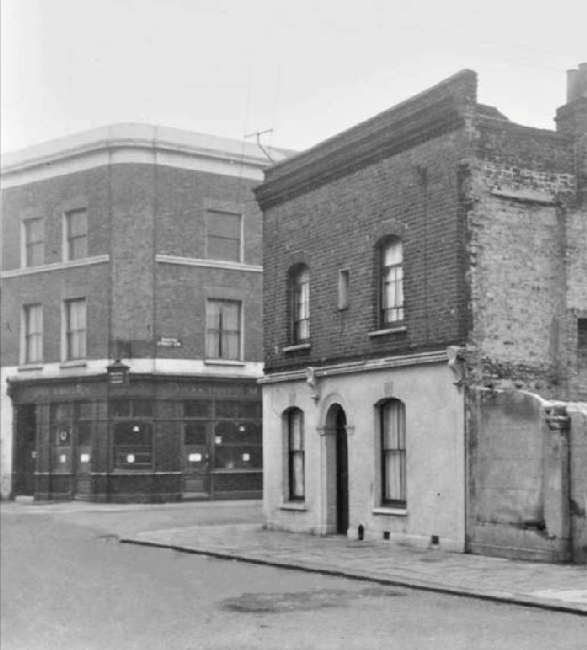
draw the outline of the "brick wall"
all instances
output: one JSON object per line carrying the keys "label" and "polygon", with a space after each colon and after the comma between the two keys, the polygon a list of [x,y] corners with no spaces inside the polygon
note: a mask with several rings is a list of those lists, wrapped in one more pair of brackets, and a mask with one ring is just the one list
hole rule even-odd
{"label": "brick wall", "polygon": [[[462,339],[466,317],[466,309],[459,244],[462,234],[459,212],[457,167],[464,141],[463,131],[456,131],[415,146],[411,150],[377,162],[267,210],[264,223],[265,277],[265,360],[269,370],[298,365],[313,365],[344,358],[369,357],[452,344]],[[377,243],[387,234],[401,235],[404,243],[406,333],[369,338],[369,333],[377,329]],[[311,273],[311,350],[307,353],[283,353],[281,349],[289,344],[287,275],[290,267],[302,261],[308,265]],[[349,308],[343,311],[337,309],[338,272],[342,269],[349,270]]]}
{"label": "brick wall", "polygon": [[577,227],[570,227],[577,220],[569,218],[569,212],[575,208],[576,182],[572,138],[503,122],[480,121],[475,142],[476,160],[470,161],[467,193],[469,198],[468,227],[469,282],[473,315],[470,339],[478,354],[473,381],[492,385],[524,387],[546,396],[565,398],[567,394],[566,340],[568,335],[565,288],[567,281],[565,262],[568,242],[573,246]]}
{"label": "brick wall", "polygon": [[[87,296],[88,358],[108,358],[116,354],[121,340],[122,357],[130,349],[133,357],[203,358],[204,354],[205,304],[208,287],[214,290],[209,297],[230,297],[243,301],[244,309],[246,360],[262,360],[261,305],[262,273],[246,272],[155,263],[155,253],[203,259],[205,255],[205,214],[208,207],[240,211],[244,216],[244,263],[259,266],[262,260],[262,224],[260,214],[251,191],[253,180],[144,164],[120,164],[110,167],[101,167],[7,189],[2,192],[3,226],[3,271],[20,269],[21,222],[24,217],[39,216],[45,219],[45,264],[62,262],[62,217],[64,210],[82,206],[88,209],[88,256],[110,255],[109,263],[2,278],[2,365],[19,365],[21,304],[40,302],[44,305],[44,363],[59,362],[62,300]],[[156,348],[156,337],[170,335],[182,338],[182,348]],[[157,286],[157,302],[153,296]]]}

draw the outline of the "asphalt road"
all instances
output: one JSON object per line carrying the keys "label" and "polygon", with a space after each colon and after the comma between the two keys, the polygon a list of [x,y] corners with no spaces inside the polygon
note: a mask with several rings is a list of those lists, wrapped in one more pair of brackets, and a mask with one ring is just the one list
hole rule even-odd
{"label": "asphalt road", "polygon": [[[120,650],[279,649],[359,649],[381,648],[453,650],[585,649],[587,637],[587,618],[566,614],[397,588],[382,587],[369,583],[214,559],[167,550],[120,544],[109,530],[131,528],[131,517],[121,514],[70,512],[44,514],[40,511],[2,508],[1,603],[2,625],[2,650]],[[227,522],[233,520],[227,509],[220,512]],[[181,516],[181,511],[166,510],[171,518]],[[201,515],[204,523],[213,511]]]}

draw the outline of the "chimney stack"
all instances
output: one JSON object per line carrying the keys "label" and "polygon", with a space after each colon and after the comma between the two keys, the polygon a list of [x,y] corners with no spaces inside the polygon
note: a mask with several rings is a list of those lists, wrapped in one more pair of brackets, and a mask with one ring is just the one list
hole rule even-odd
{"label": "chimney stack", "polygon": [[577,69],[567,70],[567,105],[582,97],[587,98],[587,63],[580,63]]}
{"label": "chimney stack", "polygon": [[567,103],[560,107],[557,111],[555,120],[557,125],[557,131],[561,133],[573,134],[584,141],[587,136],[587,61],[579,64],[577,68],[567,71]]}

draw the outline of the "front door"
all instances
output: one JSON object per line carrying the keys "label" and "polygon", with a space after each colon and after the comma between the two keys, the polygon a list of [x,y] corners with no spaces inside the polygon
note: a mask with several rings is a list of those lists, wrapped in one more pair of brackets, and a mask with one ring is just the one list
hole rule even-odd
{"label": "front door", "polygon": [[30,496],[34,495],[35,485],[36,457],[36,405],[32,404],[27,404],[16,407],[16,439],[15,452],[14,491],[15,495],[26,495]]}
{"label": "front door", "polygon": [[209,470],[210,462],[208,445],[210,440],[212,423],[208,421],[194,421],[184,423],[183,440],[183,487],[182,491],[184,500],[191,499],[209,498],[210,494],[209,485]]}
{"label": "front door", "polygon": [[337,533],[346,535],[349,527],[349,506],[348,483],[348,458],[347,441],[346,418],[344,411],[340,407],[336,414],[336,471],[337,485],[336,489],[337,499]]}

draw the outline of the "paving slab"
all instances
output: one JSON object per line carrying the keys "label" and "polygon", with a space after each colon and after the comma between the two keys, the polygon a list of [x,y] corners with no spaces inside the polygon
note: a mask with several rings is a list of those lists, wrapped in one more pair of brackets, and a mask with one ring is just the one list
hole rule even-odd
{"label": "paving slab", "polygon": [[449,553],[438,549],[419,549],[387,542],[352,541],[340,536],[325,537],[268,530],[258,524],[237,524],[232,525],[186,527],[144,532],[119,540],[123,542],[162,547],[216,557],[373,581],[383,584],[408,587],[587,615],[587,566],[559,565],[528,562],[466,554]]}

